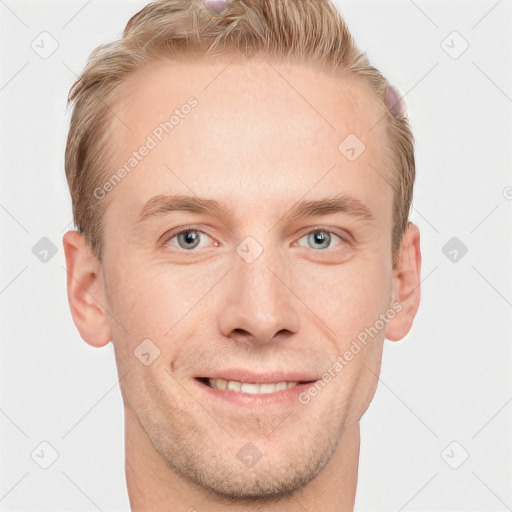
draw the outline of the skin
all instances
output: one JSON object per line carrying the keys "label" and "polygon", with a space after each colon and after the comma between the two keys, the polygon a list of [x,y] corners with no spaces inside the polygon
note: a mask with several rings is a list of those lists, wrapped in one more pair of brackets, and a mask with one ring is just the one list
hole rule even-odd
{"label": "skin", "polygon": [[[420,240],[418,228],[411,223],[402,240],[399,265],[393,269],[391,247],[392,189],[372,167],[392,179],[383,159],[384,121],[369,131],[383,115],[370,91],[354,77],[338,77],[304,65],[258,61],[242,64],[219,59],[206,62],[160,62],[131,77],[112,108],[130,129],[120,123],[112,125],[112,170],[123,164],[155,128],[193,95],[199,104],[106,198],[104,259],[98,262],[81,233],[69,231],[63,237],[68,273],[68,299],[75,324],[85,342],[98,347],[113,341],[125,411],[126,479],[132,510],[221,511],[350,511],[354,506],[359,453],[359,421],[374,396],[380,370],[384,339],[398,341],[409,332],[420,301]],[[304,405],[297,401],[282,407],[249,409],[208,398],[192,378],[214,368],[248,368],[255,371],[299,369],[319,377],[348,349],[353,339],[389,309],[394,299],[402,308],[314,399]],[[172,212],[138,223],[138,215],[146,201],[160,194],[180,194],[216,199],[228,208],[228,214]],[[345,193],[365,204],[375,219],[370,222],[344,211],[290,220],[285,215],[298,201],[319,199]],[[337,148],[349,133],[357,134],[367,149],[352,163]],[[137,346],[148,337],[159,348],[160,354],[148,367],[133,355]],[[235,250],[249,235],[259,242],[264,251],[249,264]],[[247,468],[236,455],[249,441],[261,452],[261,460]],[[171,235],[188,225],[200,240],[198,245]],[[323,244],[310,235],[318,226],[335,234]]]}

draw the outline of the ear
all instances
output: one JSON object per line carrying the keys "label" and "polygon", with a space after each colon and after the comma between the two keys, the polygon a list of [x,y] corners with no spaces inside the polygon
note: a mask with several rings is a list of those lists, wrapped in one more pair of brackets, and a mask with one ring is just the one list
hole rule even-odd
{"label": "ear", "polygon": [[410,330],[418,309],[420,301],[421,293],[420,285],[421,281],[421,264],[420,233],[418,227],[410,221],[401,243],[398,263],[393,272],[393,280],[394,300],[393,309],[398,312],[393,319],[386,325],[385,336],[387,340],[394,341],[401,340]]}
{"label": "ear", "polygon": [[83,235],[77,231],[67,231],[62,238],[65,253],[67,272],[67,293],[69,306],[73,320],[83,340],[94,347],[103,347],[111,341],[111,333],[106,305],[103,276],[101,272],[101,264],[92,251],[89,244]]}

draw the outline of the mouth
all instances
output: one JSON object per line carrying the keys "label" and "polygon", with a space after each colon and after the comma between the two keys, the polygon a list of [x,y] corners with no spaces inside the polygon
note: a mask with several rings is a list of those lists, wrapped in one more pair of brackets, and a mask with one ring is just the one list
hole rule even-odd
{"label": "mouth", "polygon": [[288,407],[294,404],[300,404],[299,395],[317,381],[315,380],[279,380],[263,382],[250,382],[251,379],[243,380],[230,380],[217,377],[196,377],[192,380],[197,383],[199,390],[207,395],[209,401],[213,401],[218,404],[232,404],[238,407],[254,408],[260,410],[263,408],[279,408]]}
{"label": "mouth", "polygon": [[243,382],[232,380],[227,380],[219,378],[215,379],[206,377],[195,378],[202,384],[217,390],[227,390],[244,393],[252,395],[261,395],[274,393],[278,391],[295,387],[305,384],[311,384],[316,381],[287,381],[263,383]]}

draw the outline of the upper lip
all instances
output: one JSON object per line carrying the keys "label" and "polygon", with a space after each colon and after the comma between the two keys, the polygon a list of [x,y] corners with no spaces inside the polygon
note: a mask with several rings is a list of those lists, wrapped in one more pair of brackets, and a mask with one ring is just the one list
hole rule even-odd
{"label": "upper lip", "polygon": [[242,369],[231,369],[221,370],[217,369],[208,373],[197,375],[196,378],[223,379],[227,381],[236,381],[246,383],[255,383],[262,384],[267,383],[290,382],[310,382],[318,380],[318,378],[308,373],[296,371],[268,371],[263,373]]}

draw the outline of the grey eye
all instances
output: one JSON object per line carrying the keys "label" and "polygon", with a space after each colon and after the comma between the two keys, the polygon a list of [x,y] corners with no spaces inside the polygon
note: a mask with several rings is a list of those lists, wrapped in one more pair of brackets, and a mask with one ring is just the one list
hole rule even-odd
{"label": "grey eye", "polygon": [[[313,248],[321,248],[321,249],[329,247],[331,240],[331,234],[325,231],[318,230],[308,234],[308,240]],[[320,244],[322,247],[314,247],[315,244]]]}
{"label": "grey eye", "polygon": [[179,246],[183,249],[188,250],[196,248],[199,244],[200,240],[200,231],[189,230],[181,232],[174,236],[177,236]]}
{"label": "grey eye", "polygon": [[[315,229],[302,237],[297,244],[302,247],[311,247],[309,248],[324,250],[340,244],[346,241],[343,238],[335,233],[327,229]],[[307,246],[299,242],[307,237]],[[339,240],[337,244],[332,244],[337,240],[335,239]]]}

